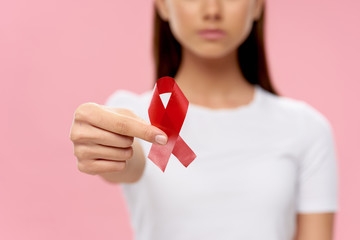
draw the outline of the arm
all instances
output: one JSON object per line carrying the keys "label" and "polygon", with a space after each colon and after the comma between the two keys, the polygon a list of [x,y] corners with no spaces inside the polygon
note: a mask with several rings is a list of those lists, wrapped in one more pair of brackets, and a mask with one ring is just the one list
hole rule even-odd
{"label": "arm", "polygon": [[167,136],[163,131],[148,123],[127,109],[120,109],[107,107],[92,103],[87,103],[79,106],[75,112],[73,122],[70,133],[70,138],[74,145],[74,154],[77,158],[78,162],[78,169],[82,172],[93,175],[99,175],[107,181],[113,183],[118,183],[122,182],[131,183],[138,181],[141,177],[143,173],[145,165],[145,157],[141,145],[135,139],[139,138],[148,142],[163,145],[167,144]]}
{"label": "arm", "polygon": [[328,213],[311,213],[305,214],[301,213],[297,214],[297,228],[294,240],[333,240],[333,231],[334,213],[330,212]]}

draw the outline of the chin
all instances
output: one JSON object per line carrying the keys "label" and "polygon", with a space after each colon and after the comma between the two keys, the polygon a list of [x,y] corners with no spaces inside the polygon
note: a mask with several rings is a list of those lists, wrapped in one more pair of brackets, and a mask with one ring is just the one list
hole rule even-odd
{"label": "chin", "polygon": [[220,59],[227,56],[229,54],[233,51],[235,51],[235,49],[227,49],[219,47],[205,47],[207,48],[198,47],[194,52],[196,55],[202,58],[209,59]]}

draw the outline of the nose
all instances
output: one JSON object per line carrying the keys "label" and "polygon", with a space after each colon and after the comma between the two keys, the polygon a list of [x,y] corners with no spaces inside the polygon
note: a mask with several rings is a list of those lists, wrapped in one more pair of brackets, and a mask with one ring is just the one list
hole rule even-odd
{"label": "nose", "polygon": [[221,0],[204,0],[203,2],[204,16],[204,20],[209,21],[219,21],[221,18]]}

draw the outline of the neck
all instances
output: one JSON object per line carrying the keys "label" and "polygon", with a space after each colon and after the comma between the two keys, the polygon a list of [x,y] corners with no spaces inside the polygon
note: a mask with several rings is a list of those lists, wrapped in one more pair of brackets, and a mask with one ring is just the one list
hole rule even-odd
{"label": "neck", "polygon": [[187,50],[183,50],[182,55],[182,61],[175,77],[175,80],[190,102],[201,105],[216,107],[236,106],[242,103],[248,102],[251,97],[253,87],[244,77],[238,64],[237,59],[237,52],[235,51],[221,58],[214,59],[202,58]]}

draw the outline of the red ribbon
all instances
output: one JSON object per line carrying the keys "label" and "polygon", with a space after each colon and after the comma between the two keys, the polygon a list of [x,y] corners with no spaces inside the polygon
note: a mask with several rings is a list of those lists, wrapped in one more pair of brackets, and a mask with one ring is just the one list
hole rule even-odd
{"label": "red ribbon", "polygon": [[[151,124],[163,130],[168,135],[168,141],[166,145],[152,144],[148,157],[151,160],[164,172],[170,157],[172,153],[186,168],[196,157],[196,155],[179,135],[181,129],[186,115],[189,103],[188,101],[172,77],[163,77],[158,79],[154,90],[153,95],[148,111],[149,117]],[[165,109],[160,96],[162,93],[172,93]]]}

